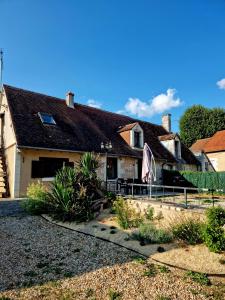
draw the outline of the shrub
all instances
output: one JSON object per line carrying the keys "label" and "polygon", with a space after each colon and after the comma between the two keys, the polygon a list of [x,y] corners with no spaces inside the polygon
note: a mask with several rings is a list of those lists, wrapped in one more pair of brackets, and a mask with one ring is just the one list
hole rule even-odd
{"label": "shrub", "polygon": [[138,231],[131,234],[133,238],[146,243],[146,244],[150,244],[159,243],[159,244],[163,243],[167,243],[172,241],[172,235],[168,232],[162,229],[157,229],[155,225],[151,223],[145,223],[141,224]]}
{"label": "shrub", "polygon": [[154,208],[152,207],[148,207],[145,215],[146,219],[152,221],[153,220],[154,212]]}
{"label": "shrub", "polygon": [[87,221],[93,218],[95,211],[99,210],[101,206],[101,202],[99,199],[105,196],[101,189],[100,181],[97,176],[96,169],[98,166],[98,158],[92,153],[85,153],[81,158],[75,169],[68,167],[64,167],[60,170],[58,172],[52,185],[52,190],[49,192],[48,197],[50,207],[50,211],[54,218],[64,221]]}
{"label": "shrub", "polygon": [[202,285],[210,285],[211,283],[207,275],[206,274],[192,271],[187,271],[186,273],[186,277],[188,277],[192,279],[194,281]]}
{"label": "shrub", "polygon": [[214,226],[210,224],[206,224],[203,229],[203,237],[205,245],[208,247],[211,252],[215,252],[217,253],[222,251],[225,250],[225,235],[224,230],[222,227],[216,226],[214,228]]}
{"label": "shrub", "polygon": [[133,208],[129,205],[127,201],[126,201],[121,197],[120,197],[114,202],[113,207],[113,208],[116,213],[116,215],[119,226],[123,228],[124,229],[126,229],[134,227],[138,227],[143,221],[143,217],[141,217],[140,213],[137,213],[134,208]]}
{"label": "shrub", "polygon": [[107,203],[110,208],[111,206],[111,213],[113,213],[113,208],[112,206],[114,202],[116,199],[116,194],[112,192],[108,191],[106,191],[105,194],[105,198],[107,199]]}
{"label": "shrub", "polygon": [[47,196],[46,187],[45,189],[44,185],[39,182],[37,183],[32,183],[28,186],[27,191],[27,199],[22,202],[22,207],[29,213],[34,215],[38,215],[44,213],[46,213],[48,209]]}
{"label": "shrub", "polygon": [[206,212],[207,222],[215,226],[221,226],[221,227],[225,225],[225,209],[220,206],[216,207],[213,207],[209,208]]}
{"label": "shrub", "polygon": [[152,277],[156,276],[157,272],[157,270],[154,264],[150,264],[148,267],[148,268],[146,271],[145,270],[143,275],[145,276]]}
{"label": "shrub", "polygon": [[213,207],[208,209],[206,213],[207,221],[207,222],[203,229],[203,238],[206,245],[209,249],[210,251],[215,252],[219,252],[225,250],[225,232],[223,227],[225,223],[225,210],[221,207]]}
{"label": "shrub", "polygon": [[177,239],[185,242],[192,245],[200,243],[202,243],[202,229],[203,223],[197,220],[189,219],[185,219],[187,220],[183,220],[172,226],[172,230],[173,236]]}

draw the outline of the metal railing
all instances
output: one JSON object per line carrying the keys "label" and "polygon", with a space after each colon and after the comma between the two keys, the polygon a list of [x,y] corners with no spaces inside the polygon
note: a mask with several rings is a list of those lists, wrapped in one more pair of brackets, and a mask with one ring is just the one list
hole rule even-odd
{"label": "metal railing", "polygon": [[107,190],[134,199],[160,202],[165,204],[172,205],[180,206],[186,208],[205,208],[209,206],[220,205],[225,206],[225,193],[216,193],[211,191],[207,189],[203,189],[188,187],[171,186],[161,185],[138,184],[133,183],[123,184],[121,185],[116,183],[116,182],[107,182]]}

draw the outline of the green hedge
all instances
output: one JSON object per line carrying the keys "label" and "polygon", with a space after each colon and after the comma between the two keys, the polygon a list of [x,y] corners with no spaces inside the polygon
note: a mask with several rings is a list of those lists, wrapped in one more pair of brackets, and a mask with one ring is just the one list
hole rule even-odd
{"label": "green hedge", "polygon": [[185,171],[163,170],[163,183],[166,185],[172,185],[189,187],[204,188],[211,190],[225,190],[225,172],[199,172]]}

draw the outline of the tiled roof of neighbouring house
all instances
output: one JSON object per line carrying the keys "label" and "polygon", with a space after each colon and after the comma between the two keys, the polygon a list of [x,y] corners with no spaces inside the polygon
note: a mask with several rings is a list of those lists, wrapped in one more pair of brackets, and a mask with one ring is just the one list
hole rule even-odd
{"label": "tiled roof of neighbouring house", "polygon": [[195,153],[198,152],[204,151],[204,148],[207,143],[211,138],[206,138],[204,139],[200,139],[195,142],[190,148],[191,151]]}
{"label": "tiled roof of neighbouring house", "polygon": [[[158,141],[158,136],[167,134],[167,131],[161,126],[131,118],[127,116],[117,114],[75,103],[74,109],[67,106],[65,100],[5,85],[3,86],[7,97],[17,141],[19,147],[29,147],[53,149],[72,151],[89,151],[102,152],[101,147],[101,142],[111,140],[113,147],[111,153],[114,154],[138,157],[142,157],[142,151],[137,151],[131,148],[123,139],[118,132],[118,129],[126,125],[138,122],[144,131],[144,141],[148,143],[151,148],[156,159],[162,159],[171,162],[175,162],[175,157]],[[41,121],[38,115],[39,112],[51,114],[56,122],[56,125],[44,125]],[[187,149],[190,153],[187,155],[187,163],[192,163],[194,155]]]}
{"label": "tiled roof of neighbouring house", "polygon": [[225,130],[220,130],[222,131],[217,131],[208,141],[205,145],[204,148],[204,150],[206,153],[213,152],[225,151]]}

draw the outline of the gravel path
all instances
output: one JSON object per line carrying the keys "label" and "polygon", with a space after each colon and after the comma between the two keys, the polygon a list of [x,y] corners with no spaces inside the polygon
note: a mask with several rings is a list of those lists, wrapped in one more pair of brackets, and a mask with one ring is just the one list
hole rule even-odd
{"label": "gravel path", "polygon": [[25,211],[21,208],[20,204],[21,200],[16,200],[0,199],[0,217],[13,216],[24,216],[26,215]]}
{"label": "gravel path", "polygon": [[[100,299],[104,300],[111,299],[154,299],[164,300],[175,299],[213,299],[213,292],[222,295],[222,287],[204,287],[185,279],[183,272],[173,269],[169,272],[161,273],[158,267],[156,267],[157,272],[150,276],[149,272],[144,276],[144,272],[152,269],[152,263],[150,259],[143,264],[137,263],[134,259],[135,253],[110,243],[63,228],[50,223],[40,217],[27,216],[22,212],[15,217],[9,216],[0,216],[0,299],[7,297],[11,299],[57,299],[61,300],[82,299]],[[118,292],[121,297],[109,297],[110,289],[112,294]],[[219,300],[224,298],[216,298]]]}

